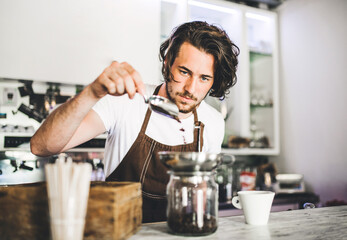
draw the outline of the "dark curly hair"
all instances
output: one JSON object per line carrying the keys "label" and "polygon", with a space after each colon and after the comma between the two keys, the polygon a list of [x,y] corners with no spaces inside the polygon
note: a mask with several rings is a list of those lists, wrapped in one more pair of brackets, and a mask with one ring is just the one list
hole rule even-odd
{"label": "dark curly hair", "polygon": [[172,78],[171,67],[173,64],[181,46],[184,42],[188,42],[198,49],[214,56],[214,82],[209,94],[210,96],[217,97],[224,99],[225,95],[229,93],[229,88],[235,85],[237,78],[236,73],[238,62],[237,56],[239,55],[239,49],[230,39],[224,30],[218,27],[202,21],[194,21],[185,23],[175,28],[169,38],[160,45],[160,59],[162,62],[162,73],[165,81],[169,82]]}

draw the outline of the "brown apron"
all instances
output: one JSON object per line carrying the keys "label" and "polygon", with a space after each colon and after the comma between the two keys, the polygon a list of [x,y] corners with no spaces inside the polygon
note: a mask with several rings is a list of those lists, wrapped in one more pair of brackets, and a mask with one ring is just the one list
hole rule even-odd
{"label": "brown apron", "polygon": [[[177,151],[181,152],[196,151],[202,149],[203,143],[203,132],[204,124],[198,121],[196,110],[193,111],[195,128],[194,129],[194,143],[172,146],[162,144],[145,135],[145,133],[151,114],[151,110],[148,109],[140,132],[137,138],[119,165],[106,179],[106,181],[124,181],[141,182],[142,186],[143,210],[143,223],[149,222],[166,221],[166,208],[167,204],[166,195],[166,186],[169,180],[168,169],[161,163],[157,154],[160,151]],[[154,95],[158,93],[160,86],[155,89]],[[200,141],[200,147],[198,145]]]}

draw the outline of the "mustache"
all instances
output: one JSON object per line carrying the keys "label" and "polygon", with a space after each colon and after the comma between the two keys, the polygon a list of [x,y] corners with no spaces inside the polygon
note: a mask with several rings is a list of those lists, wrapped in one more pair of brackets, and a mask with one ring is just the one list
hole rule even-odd
{"label": "mustache", "polygon": [[197,99],[194,95],[186,91],[182,93],[179,92],[175,94],[182,97],[192,98],[191,99],[196,101]]}

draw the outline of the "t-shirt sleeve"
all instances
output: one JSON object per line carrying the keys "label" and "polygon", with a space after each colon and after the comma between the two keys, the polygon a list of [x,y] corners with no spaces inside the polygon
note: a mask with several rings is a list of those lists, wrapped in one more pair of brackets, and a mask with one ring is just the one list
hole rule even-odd
{"label": "t-shirt sleeve", "polygon": [[92,109],[97,113],[103,122],[104,125],[107,132],[111,134],[118,120],[117,116],[122,116],[124,113],[124,106],[125,104],[123,103],[124,99],[124,95],[115,97],[116,96],[107,95],[102,98],[94,105]]}

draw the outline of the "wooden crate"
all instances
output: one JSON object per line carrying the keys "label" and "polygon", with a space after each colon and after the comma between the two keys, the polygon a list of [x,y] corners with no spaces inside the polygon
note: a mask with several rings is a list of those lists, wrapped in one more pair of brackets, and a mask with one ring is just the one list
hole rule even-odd
{"label": "wooden crate", "polygon": [[[142,220],[142,206],[141,187],[140,183],[120,182],[92,182],[89,196],[84,237],[85,240],[120,239],[126,239],[139,230]],[[44,240],[50,239],[50,226],[48,204],[48,200],[46,188],[46,182],[40,183],[16,185],[6,187],[0,185],[0,239],[3,240],[29,239]]]}

